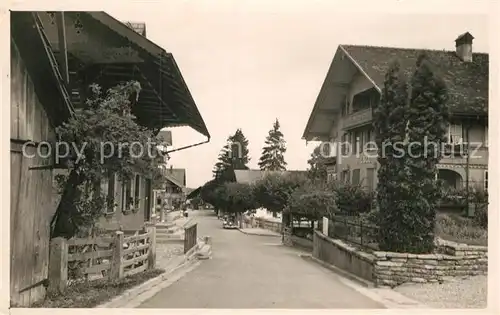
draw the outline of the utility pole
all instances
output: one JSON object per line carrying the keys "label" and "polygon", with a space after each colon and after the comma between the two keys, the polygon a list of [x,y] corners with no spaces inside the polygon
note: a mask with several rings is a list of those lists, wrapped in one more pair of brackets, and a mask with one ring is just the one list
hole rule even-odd
{"label": "utility pole", "polygon": [[468,118],[466,126],[466,170],[465,168],[466,174],[466,212],[467,216],[469,216],[470,210],[470,204],[469,202],[470,198],[469,187],[469,166],[470,162],[469,145],[470,141],[469,140],[470,120]]}

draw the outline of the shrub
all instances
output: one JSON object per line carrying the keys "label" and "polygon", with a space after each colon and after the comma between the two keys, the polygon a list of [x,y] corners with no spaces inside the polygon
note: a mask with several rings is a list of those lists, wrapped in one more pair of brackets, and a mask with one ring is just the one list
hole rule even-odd
{"label": "shrub", "polygon": [[440,205],[463,207],[467,206],[466,205],[466,193],[465,189],[447,188],[442,188],[441,191]]}
{"label": "shrub", "polygon": [[296,192],[292,193],[288,201],[286,212],[306,218],[310,220],[318,220],[324,216],[331,217],[337,210],[335,199],[335,195],[333,192],[321,191],[314,191],[306,192],[303,190],[297,190]]}
{"label": "shrub", "polygon": [[488,192],[481,187],[473,187],[472,192],[469,192],[469,198],[471,202],[475,204],[476,207],[474,215],[474,222],[478,225],[487,230],[488,224]]}
{"label": "shrub", "polygon": [[371,210],[374,197],[374,193],[364,190],[361,186],[357,185],[353,185],[341,183],[334,183],[333,186],[333,190],[335,194],[336,202],[337,207],[340,213],[344,215],[357,215],[368,212]]}

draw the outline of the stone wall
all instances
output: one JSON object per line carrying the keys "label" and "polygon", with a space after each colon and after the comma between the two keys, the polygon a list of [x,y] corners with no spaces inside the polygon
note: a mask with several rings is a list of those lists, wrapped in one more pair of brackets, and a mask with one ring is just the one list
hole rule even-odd
{"label": "stone wall", "polygon": [[349,272],[361,278],[369,281],[373,281],[373,265],[375,261],[375,257],[370,254],[362,252],[340,240],[331,238],[316,230],[313,237],[313,257],[325,262],[336,267]]}
{"label": "stone wall", "polygon": [[367,280],[372,281],[378,286],[394,286],[409,282],[421,283],[426,282],[441,282],[447,277],[452,277],[487,274],[487,246],[470,246],[441,240],[437,240],[437,254],[424,254],[420,255],[414,254],[376,251],[369,253],[338,240],[330,238],[315,230],[313,256],[319,259]]}

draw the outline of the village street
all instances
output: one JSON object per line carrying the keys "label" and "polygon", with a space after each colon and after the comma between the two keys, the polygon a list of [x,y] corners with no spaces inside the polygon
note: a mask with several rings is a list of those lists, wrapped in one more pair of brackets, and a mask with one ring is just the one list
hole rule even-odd
{"label": "village street", "polygon": [[210,235],[212,239],[213,258],[205,261],[197,268],[141,305],[140,308],[384,308],[380,304],[366,297],[340,281],[337,275],[322,267],[300,257],[298,250],[281,246],[281,237],[246,235],[237,230],[224,230],[220,221],[214,216],[212,211],[190,211],[190,216],[194,216],[198,224],[198,236]]}

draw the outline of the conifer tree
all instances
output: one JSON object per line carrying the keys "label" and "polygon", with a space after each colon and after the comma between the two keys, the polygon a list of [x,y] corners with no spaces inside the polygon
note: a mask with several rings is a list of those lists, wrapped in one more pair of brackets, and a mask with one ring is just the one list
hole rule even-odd
{"label": "conifer tree", "polygon": [[434,232],[436,208],[439,197],[439,191],[435,176],[437,170],[436,165],[441,157],[441,143],[444,139],[448,118],[446,85],[432,70],[430,63],[425,55],[420,55],[409,86],[405,81],[397,63],[393,64],[387,73],[380,105],[375,109],[374,124],[379,154],[380,168],[378,172],[379,182],[377,189],[377,198],[379,209],[379,246],[381,250],[416,253],[427,253],[432,251],[434,246]]}
{"label": "conifer tree", "polygon": [[222,148],[217,161],[214,167],[213,174],[215,178],[224,182],[229,181],[235,181],[234,174],[234,170],[248,169],[247,165],[250,160],[248,146],[249,142],[244,135],[241,129],[237,129],[235,133],[228,137],[226,145]]}
{"label": "conifer tree", "polygon": [[374,109],[374,124],[375,138],[378,150],[378,161],[380,165],[378,171],[377,202],[379,210],[378,220],[379,230],[378,241],[380,250],[397,251],[405,247],[407,237],[411,222],[407,221],[406,213],[411,210],[411,191],[407,184],[407,177],[405,173],[404,156],[395,151],[396,145],[401,144],[405,136],[406,114],[408,97],[407,84],[401,71],[399,63],[395,62],[390,67],[386,74],[380,102]]}
{"label": "conifer tree", "polygon": [[261,170],[281,171],[286,170],[286,166],[287,164],[284,158],[284,154],[286,151],[286,144],[283,133],[280,130],[280,124],[277,118],[273,125],[273,128],[269,132],[266,138],[265,142],[260,159],[258,164]]}
{"label": "conifer tree", "polygon": [[441,144],[445,142],[446,129],[449,121],[447,102],[447,90],[444,81],[433,72],[431,64],[426,55],[422,54],[418,59],[415,71],[411,80],[411,90],[407,122],[408,120],[407,131],[409,143],[416,143],[420,145],[414,145],[408,153],[405,162],[410,174],[408,182],[412,195],[411,213],[412,217],[412,232],[407,248],[409,252],[431,252],[434,247],[434,235],[436,212],[440,196],[440,190],[436,181],[437,164],[442,157]]}

